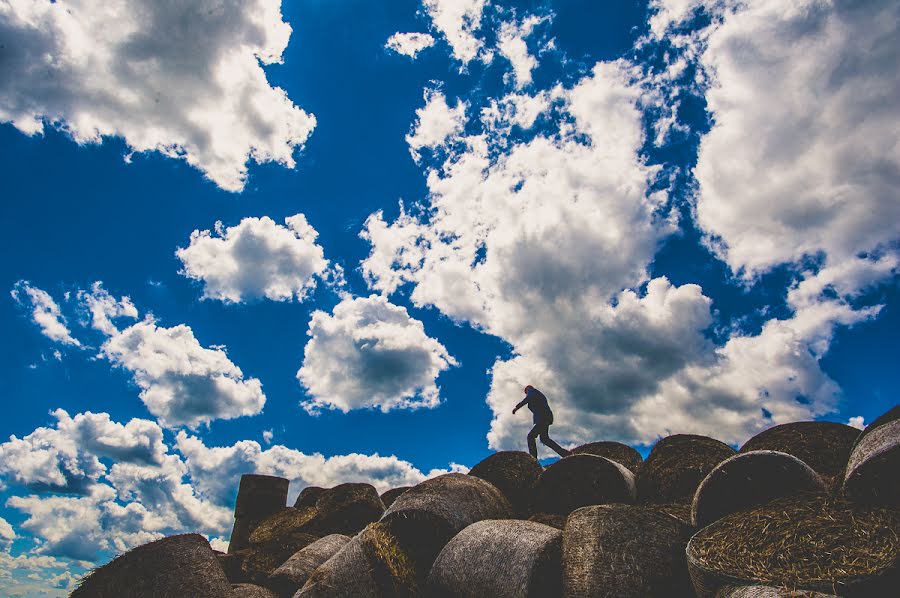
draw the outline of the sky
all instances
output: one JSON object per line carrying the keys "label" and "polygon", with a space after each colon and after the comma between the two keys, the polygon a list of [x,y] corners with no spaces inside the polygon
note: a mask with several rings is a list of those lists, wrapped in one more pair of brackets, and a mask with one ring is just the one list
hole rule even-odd
{"label": "sky", "polygon": [[226,547],[240,474],[254,472],[289,477],[292,500],[304,486],[369,481],[381,491],[470,467],[496,450],[524,450],[530,414],[510,412],[529,383],[545,392],[555,413],[551,436],[567,448],[602,439],[626,442],[645,454],[658,438],[675,433],[707,434],[736,446],[771,425],[813,418],[863,426],[894,405],[898,390],[900,215],[900,5],[886,0],[658,0],[621,2],[465,0],[205,0],[186,4],[128,0],[0,0],[0,155],[3,235],[0,268],[4,416],[0,425],[0,594],[63,596],[83,571],[132,546],[186,530],[204,533],[216,548]]}

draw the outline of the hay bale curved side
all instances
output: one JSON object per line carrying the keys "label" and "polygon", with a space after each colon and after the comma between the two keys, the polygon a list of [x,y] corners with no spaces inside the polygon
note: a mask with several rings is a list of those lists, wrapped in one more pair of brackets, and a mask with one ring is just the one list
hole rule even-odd
{"label": "hay bale curved side", "polygon": [[805,493],[824,493],[827,487],[818,474],[802,461],[791,455],[776,451],[753,451],[736,455],[723,462],[710,472],[697,488],[691,508],[692,521],[697,528],[702,528],[731,513],[751,509],[778,499]]}
{"label": "hay bale curved side", "polygon": [[436,556],[451,538],[467,526],[485,519],[509,519],[513,517],[512,508],[505,496],[490,483],[477,477],[458,473],[450,473],[426,480],[402,494],[387,510],[381,520],[390,530],[405,551],[412,557],[419,572],[423,575],[428,571]]}
{"label": "hay bale curved side", "polygon": [[882,426],[897,420],[900,419],[900,404],[893,407],[878,417],[866,426],[857,439],[856,444],[862,441],[862,439]]}
{"label": "hay bale curved side", "polygon": [[301,549],[276,569],[272,573],[263,584],[282,598],[291,598],[305,583],[309,577],[316,569],[333,556],[351,539],[346,535],[332,534],[324,537]]}
{"label": "hay bale curved side", "polygon": [[356,534],[369,524],[379,520],[385,511],[385,507],[373,485],[364,483],[344,483],[322,492],[316,503],[318,526],[323,532],[350,535]]}
{"label": "hay bale curved side", "polygon": [[350,540],[336,553],[313,572],[299,591],[295,594],[295,598],[343,598],[351,596],[355,598],[413,598],[420,595],[418,575],[410,557],[399,545],[396,538],[386,526],[375,522]]}
{"label": "hay bale curved side", "polygon": [[295,553],[318,540],[318,536],[307,534],[297,533],[279,537],[265,542],[252,545],[248,548],[241,564],[241,569],[243,573],[250,582],[262,586],[271,573],[290,558]]}
{"label": "hay bale curved side", "polygon": [[793,589],[770,586],[729,586],[722,589],[716,594],[716,598],[839,598],[833,594],[825,594],[817,592],[803,591],[798,591]]}
{"label": "hay bale curved side", "polygon": [[567,515],[574,510],[583,506],[612,503],[635,503],[634,475],[625,466],[605,458],[589,454],[581,454],[566,457],[549,466],[539,477],[534,493],[534,509],[538,512]]}
{"label": "hay bale curved side", "polygon": [[761,450],[769,450],[783,452],[798,458],[818,473],[830,488],[841,482],[841,478],[855,442],[860,434],[860,430],[841,423],[824,421],[804,421],[778,425],[761,432],[749,440],[740,448],[739,453],[744,453]]}
{"label": "hay bale curved side", "polygon": [[560,595],[562,531],[537,523],[519,520],[486,520],[472,524],[451,539],[435,560],[428,577],[428,596],[439,598],[481,598],[486,595],[495,598],[552,598]]}
{"label": "hay bale curved side", "polygon": [[846,497],[854,501],[885,506],[900,507],[900,418],[878,427],[864,437],[855,447],[848,463],[843,486],[843,492]]}
{"label": "hay bale curved side", "polygon": [[199,534],[186,534],[168,537],[134,548],[93,571],[81,580],[70,596],[74,598],[141,598],[193,596],[199,598],[219,598],[230,594],[231,586],[207,540]]}
{"label": "hay bale curved side", "polygon": [[657,442],[641,466],[636,479],[638,501],[642,503],[664,503],[691,502],[697,487],[710,471],[723,461],[736,454],[735,450],[720,441],[704,436],[683,434],[666,437]]}
{"label": "hay bale curved side", "polygon": [[553,527],[560,530],[564,529],[566,521],[566,516],[557,514],[547,513],[537,513],[528,518],[529,521]]}
{"label": "hay bale curved side", "polygon": [[239,583],[232,585],[232,591],[231,598],[278,598],[277,594],[266,588],[255,584]]}
{"label": "hay bale curved side", "polygon": [[886,598],[896,595],[896,588],[900,586],[900,514],[896,510],[855,504],[828,496],[787,498],[752,510],[728,515],[694,534],[686,549],[688,568],[698,598],[713,598],[727,586],[777,586],[849,597]]}
{"label": "hay bale curved side", "polygon": [[578,509],[569,516],[563,535],[563,593],[566,598],[595,597],[626,598],[668,598],[693,596],[685,558],[685,548],[693,530],[689,525],[659,510],[638,505],[599,505]]}
{"label": "hay bale curved side", "polygon": [[294,508],[310,507],[314,507],[319,497],[327,489],[317,486],[306,486],[299,494],[295,501]]}
{"label": "hay bale curved side", "polygon": [[536,459],[529,454],[521,451],[502,451],[493,454],[481,461],[470,470],[468,474],[487,481],[492,484],[504,494],[509,501],[516,515],[520,517],[528,517],[531,513],[531,508],[533,489],[543,469]]}
{"label": "hay bale curved side", "polygon": [[234,512],[235,520],[228,549],[229,553],[249,547],[249,537],[260,521],[267,518],[286,507],[289,484],[289,480],[280,477],[256,474],[244,474],[241,478]]}
{"label": "hay bale curved side", "polygon": [[409,486],[403,486],[390,489],[381,494],[380,497],[382,501],[386,508],[390,507],[397,498],[407,490],[411,487]]}
{"label": "hay bale curved side", "polygon": [[622,464],[634,473],[636,473],[644,461],[640,453],[632,447],[622,443],[611,441],[600,441],[586,444],[571,449],[570,454],[592,454],[596,456],[604,457]]}
{"label": "hay bale curved side", "polygon": [[216,554],[216,557],[227,578],[232,584],[249,582],[249,580],[243,572],[242,565],[244,559],[248,553],[249,549],[242,549],[242,550],[226,554]]}
{"label": "hay bale curved side", "polygon": [[299,508],[285,507],[277,513],[261,521],[250,535],[249,542],[251,546],[268,542],[282,538],[302,534],[319,536],[317,525],[317,511],[315,507],[305,507]]}

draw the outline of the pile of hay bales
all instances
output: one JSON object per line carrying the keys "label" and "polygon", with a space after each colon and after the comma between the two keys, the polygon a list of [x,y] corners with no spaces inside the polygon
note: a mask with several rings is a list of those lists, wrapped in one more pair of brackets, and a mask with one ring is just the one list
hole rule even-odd
{"label": "pile of hay bales", "polygon": [[534,491],[534,508],[536,512],[565,515],[582,506],[612,503],[635,503],[635,486],[633,473],[623,465],[605,458],[589,454],[580,454],[565,457],[554,463],[541,473]]}
{"label": "pile of hay bales", "polygon": [[306,486],[299,494],[295,501],[294,508],[314,507],[319,497],[327,489],[316,486]]}
{"label": "pile of hay bales", "polygon": [[385,508],[390,507],[397,498],[407,490],[411,487],[408,486],[403,486],[390,489],[382,493],[380,497],[385,507]]}
{"label": "pile of hay bales", "polygon": [[590,454],[606,458],[617,462],[626,467],[634,473],[637,473],[643,461],[640,453],[632,447],[622,443],[610,441],[600,441],[582,445],[570,450],[570,455],[583,454]]}
{"label": "pile of hay bales", "polygon": [[354,535],[363,529],[369,524],[379,520],[385,511],[385,507],[376,490],[371,484],[359,483],[344,483],[321,493],[316,501],[317,519],[317,526],[328,533]]}
{"label": "pile of hay bales", "polygon": [[244,579],[256,584],[263,584],[273,571],[297,552],[318,540],[318,536],[301,533],[292,533],[255,544],[251,544],[249,548],[242,551],[241,569]]}
{"label": "pile of hay bales", "polygon": [[681,434],[669,436],[657,442],[641,466],[636,479],[638,501],[642,503],[690,503],[699,484],[718,464],[734,455],[736,451],[722,442],[705,436]]}
{"label": "pile of hay bales", "polygon": [[478,477],[491,483],[503,493],[509,501],[516,515],[523,518],[528,517],[531,513],[533,490],[543,469],[536,459],[529,454],[521,451],[502,451],[494,454],[481,461],[469,471],[469,475]]}
{"label": "pile of hay bales", "polygon": [[273,591],[281,598],[290,598],[301,588],[316,569],[333,556],[350,540],[348,536],[333,534],[324,537],[298,551],[271,573],[264,585]]}
{"label": "pile of hay bales", "polygon": [[254,474],[246,474],[241,477],[234,513],[235,521],[229,545],[228,552],[231,553],[248,547],[250,535],[261,521],[278,512],[286,506],[289,483],[287,479],[273,476]]}

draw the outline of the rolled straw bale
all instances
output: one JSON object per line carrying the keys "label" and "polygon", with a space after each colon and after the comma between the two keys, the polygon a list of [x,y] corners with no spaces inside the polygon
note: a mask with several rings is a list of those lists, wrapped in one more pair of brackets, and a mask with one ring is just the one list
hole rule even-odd
{"label": "rolled straw bale", "polygon": [[324,537],[298,551],[279,567],[269,576],[264,585],[282,598],[291,598],[305,583],[309,577],[316,569],[340,550],[351,539],[346,535],[332,534]]}
{"label": "rolled straw bale", "polygon": [[278,598],[278,595],[269,589],[258,585],[243,583],[236,584],[232,584],[232,598]]}
{"label": "rolled straw bale", "polygon": [[756,586],[729,586],[722,589],[716,594],[716,598],[839,598],[832,594],[825,594],[818,592],[792,589],[779,587],[754,585]]}
{"label": "rolled straw bale", "polygon": [[700,598],[712,598],[726,586],[765,585],[854,597],[880,598],[895,597],[900,583],[900,513],[893,509],[857,504],[830,496],[801,496],[782,499],[756,509],[731,514],[700,530],[691,539],[686,550],[689,570],[695,590]]}
{"label": "rolled straw bale", "polygon": [[636,474],[643,461],[640,453],[632,447],[622,443],[610,441],[601,441],[582,445],[572,449],[569,454],[592,454],[596,456],[604,457],[622,464]]}
{"label": "rolled straw bale", "polygon": [[324,533],[336,533],[348,535],[354,535],[371,523],[380,519],[386,509],[375,488],[371,484],[359,483],[345,483],[325,491],[319,497],[316,504],[317,514],[317,525]]}
{"label": "rolled straw bale", "polygon": [[477,464],[469,471],[469,475],[478,477],[491,483],[504,494],[509,501],[516,515],[520,517],[528,517],[530,513],[533,489],[543,469],[536,459],[529,454],[521,451],[501,451],[489,456]]}
{"label": "rolled straw bale", "polygon": [[168,537],[137,547],[117,557],[108,563],[94,570],[81,580],[70,596],[76,598],[179,598],[185,596],[200,598],[218,598],[230,595],[231,587],[207,540],[199,534],[187,534]]}
{"label": "rolled straw bale", "polygon": [[296,508],[286,507],[277,513],[261,521],[250,536],[249,541],[251,546],[294,535],[302,534],[319,536],[318,530],[317,509],[313,507],[306,507]]}
{"label": "rolled straw bale", "polygon": [[704,436],[681,434],[666,437],[657,442],[641,466],[636,478],[638,500],[642,503],[665,503],[690,502],[698,485],[715,466],[735,454],[735,450],[720,441]]}
{"label": "rolled straw bale", "polygon": [[319,497],[326,489],[318,486],[306,486],[300,493],[295,501],[294,508],[310,507],[314,507]]}
{"label": "rolled straw bale", "polygon": [[391,506],[396,499],[407,490],[411,487],[408,486],[404,486],[402,487],[392,488],[381,494],[381,499],[386,508]]}
{"label": "rolled straw bale", "polygon": [[242,583],[250,581],[243,572],[242,565],[243,561],[247,554],[249,549],[245,549],[227,554],[217,554],[216,557],[230,583]]}
{"label": "rolled straw bale", "polygon": [[405,551],[415,560],[415,564],[421,574],[427,573],[434,559],[447,542],[464,528],[478,521],[489,519],[508,519],[513,517],[512,509],[506,497],[490,483],[477,477],[458,473],[449,473],[427,480],[411,488],[400,496],[387,510],[381,520],[391,531]]}
{"label": "rolled straw bale", "polygon": [[566,516],[557,514],[547,513],[537,513],[528,518],[529,521],[546,525],[560,530],[564,529],[566,521]]}
{"label": "rolled straw bale", "polygon": [[746,442],[740,449],[740,453],[761,450],[773,450],[793,455],[808,465],[819,474],[830,488],[840,483],[853,446],[860,433],[858,429],[841,423],[822,421],[806,421],[783,424],[770,428],[758,434]]}
{"label": "rolled straw bale", "polygon": [[900,507],[900,418],[879,426],[865,436],[854,448],[848,463],[843,486],[843,494],[851,500],[882,506]]}
{"label": "rolled straw bale", "polygon": [[297,533],[283,536],[264,542],[252,545],[247,551],[241,565],[242,570],[247,579],[252,583],[262,585],[272,572],[290,558],[296,552],[318,540],[317,536],[307,534]]}
{"label": "rolled straw bale", "polygon": [[866,436],[882,426],[890,423],[896,420],[900,419],[900,405],[896,405],[889,410],[878,417],[869,424],[864,429],[857,439],[857,444]]}
{"label": "rolled straw bale", "polygon": [[235,508],[235,521],[228,549],[229,553],[248,547],[249,543],[249,537],[259,522],[276,513],[286,506],[289,480],[279,477],[254,474],[244,474],[241,478]]}
{"label": "rolled straw bale", "polygon": [[583,506],[612,503],[633,503],[635,499],[634,475],[626,467],[614,461],[589,454],[580,454],[566,457],[549,466],[540,476],[535,487],[534,498],[534,511],[567,515],[574,510]]}
{"label": "rolled straw bale", "polygon": [[629,598],[680,597],[693,596],[685,560],[685,549],[692,532],[691,526],[659,510],[640,505],[599,505],[578,509],[569,516],[563,535],[563,594],[566,598],[589,597]]}
{"label": "rolled straw bale", "polygon": [[370,525],[361,533],[351,539],[335,554],[312,573],[304,585],[294,596],[300,598],[410,598],[420,595],[418,575],[410,557],[400,546],[396,538],[384,524],[376,523]]}
{"label": "rolled straw bale", "polygon": [[494,598],[550,598],[560,595],[562,532],[558,529],[534,522],[518,520],[486,520],[472,524],[453,537],[440,553],[431,568],[428,578],[428,596],[439,598],[480,598],[487,596]]}
{"label": "rolled straw bale", "polygon": [[697,528],[702,528],[731,513],[751,509],[777,499],[807,493],[825,493],[826,486],[818,474],[802,461],[791,455],[776,451],[753,451],[733,456],[720,464],[707,475],[696,491],[691,509],[692,521]]}

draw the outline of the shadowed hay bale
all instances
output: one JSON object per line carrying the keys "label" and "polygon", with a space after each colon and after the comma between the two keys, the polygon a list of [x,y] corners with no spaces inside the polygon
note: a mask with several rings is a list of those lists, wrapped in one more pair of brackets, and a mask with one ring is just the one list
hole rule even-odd
{"label": "shadowed hay bale", "polygon": [[529,517],[528,521],[543,524],[560,530],[564,529],[566,521],[566,516],[552,513],[537,513]]}
{"label": "shadowed hay bale", "polygon": [[829,488],[839,484],[853,445],[860,433],[858,429],[841,423],[821,421],[805,421],[779,425],[768,429],[758,434],[746,442],[740,449],[740,453],[761,450],[773,450],[793,455],[808,465],[821,476]]}
{"label": "shadowed hay bale", "polygon": [[303,548],[316,541],[318,537],[313,535],[297,533],[276,538],[269,541],[252,545],[247,551],[241,565],[242,571],[248,580],[252,583],[262,585],[272,572],[286,561],[294,554]]}
{"label": "shadowed hay bale", "polygon": [[117,557],[108,563],[94,570],[80,581],[77,588],[69,595],[75,598],[179,598],[185,596],[200,598],[218,598],[230,595],[231,587],[207,540],[198,534],[186,534],[168,537],[137,547]]}
{"label": "shadowed hay bale", "polygon": [[412,598],[420,595],[418,576],[411,559],[398,543],[396,538],[384,524],[376,523],[370,525],[361,533],[350,540],[332,557],[315,570],[301,589],[295,596],[305,598]]}
{"label": "shadowed hay bale", "polygon": [[534,498],[535,511],[540,512],[567,515],[574,510],[583,506],[612,503],[633,503],[635,498],[634,475],[625,466],[605,458],[587,454],[564,457],[548,467],[541,475],[535,487]]}
{"label": "shadowed hay bale", "polygon": [[324,533],[336,533],[348,535],[354,535],[371,523],[380,519],[386,509],[373,485],[362,483],[345,483],[325,491],[319,497],[316,503],[318,526]]}
{"label": "shadowed hay bale", "polygon": [[420,574],[426,574],[438,553],[452,537],[471,524],[486,519],[510,519],[513,515],[511,506],[503,494],[491,484],[477,477],[458,473],[449,473],[427,480],[413,487],[401,495],[384,514],[381,521],[389,528],[405,551],[412,557]]}
{"label": "shadowed hay bale", "polygon": [[249,549],[245,549],[228,554],[217,554],[216,557],[230,583],[242,583],[250,581],[243,572],[242,565],[243,561],[247,554]]}
{"label": "shadowed hay bale", "polygon": [[281,538],[302,534],[319,536],[317,525],[317,509],[313,507],[296,508],[286,507],[277,513],[261,521],[250,536],[249,540],[250,546],[269,542]]}
{"label": "shadowed hay bale", "polygon": [[390,507],[397,498],[407,490],[411,487],[407,486],[389,489],[380,496],[382,501],[386,508]]}
{"label": "shadowed hay bale", "polygon": [[252,474],[244,474],[241,478],[235,508],[235,521],[228,549],[229,553],[246,548],[249,544],[249,537],[259,522],[276,513],[286,506],[289,480],[280,477]]}
{"label": "shadowed hay bale", "polygon": [[563,593],[566,598],[591,597],[629,598],[680,597],[693,596],[685,560],[685,548],[692,532],[689,525],[665,513],[639,505],[600,505],[578,509],[569,516],[563,535]]}
{"label": "shadowed hay bale", "polygon": [[895,596],[900,583],[900,514],[895,510],[855,504],[832,497],[797,497],[783,499],[759,508],[727,516],[696,533],[689,542],[687,550],[688,565],[694,587],[700,598],[712,597],[725,586],[766,585],[815,591],[849,597],[864,596],[868,598]]}
{"label": "shadowed hay bale", "polygon": [[340,550],[351,539],[346,535],[332,534],[318,540],[298,551],[279,567],[269,576],[264,585],[282,598],[291,598],[305,583],[309,577],[316,569]]}
{"label": "shadowed hay bale", "polygon": [[653,510],[670,515],[691,526],[694,527],[691,512],[691,504],[679,503],[674,503],[652,504],[641,505],[648,510]]}
{"label": "shadowed hay bale", "polygon": [[321,487],[313,486],[308,486],[302,490],[295,501],[294,508],[310,507],[314,507],[319,497],[326,489]]}
{"label": "shadowed hay bale", "polygon": [[851,500],[877,505],[900,507],[900,418],[879,426],[865,436],[855,447],[849,460],[843,486],[844,495]]}
{"label": "shadowed hay bale", "polygon": [[571,450],[569,454],[592,454],[596,456],[604,457],[617,462],[623,465],[636,474],[643,461],[642,457],[638,451],[631,447],[622,443],[610,441],[602,441],[582,445]]}
{"label": "shadowed hay bale", "polygon": [[232,598],[278,598],[277,594],[264,587],[252,584],[241,583],[232,585]]}
{"label": "shadowed hay bale", "polygon": [[489,456],[477,464],[469,471],[469,475],[475,476],[491,483],[504,494],[509,501],[516,515],[520,517],[527,517],[531,514],[530,510],[531,506],[533,489],[543,469],[536,459],[527,453],[519,451],[502,451]]}
{"label": "shadowed hay bale", "polygon": [[827,487],[815,471],[794,456],[775,451],[754,451],[736,455],[721,463],[707,475],[696,491],[691,510],[692,520],[696,527],[702,528],[729,514],[754,508],[781,498],[807,493],[824,493]]}
{"label": "shadowed hay bale", "polygon": [[859,444],[863,438],[877,429],[882,426],[890,423],[896,420],[900,419],[900,405],[896,405],[889,410],[878,417],[869,424],[864,429],[857,439],[856,444]]}
{"label": "shadowed hay bale", "polygon": [[795,590],[787,588],[782,588],[770,586],[729,586],[721,590],[716,594],[716,598],[839,598],[832,594],[825,594],[813,591]]}
{"label": "shadowed hay bale", "polygon": [[715,466],[736,453],[731,447],[717,440],[704,436],[680,434],[661,439],[653,448],[647,458],[641,466],[636,478],[638,500],[643,503],[663,503],[690,502],[698,485]]}
{"label": "shadowed hay bale", "polygon": [[428,576],[428,596],[436,598],[481,598],[487,596],[494,598],[549,598],[560,595],[562,531],[537,523],[519,520],[486,520],[470,525],[450,540],[437,557]]}

